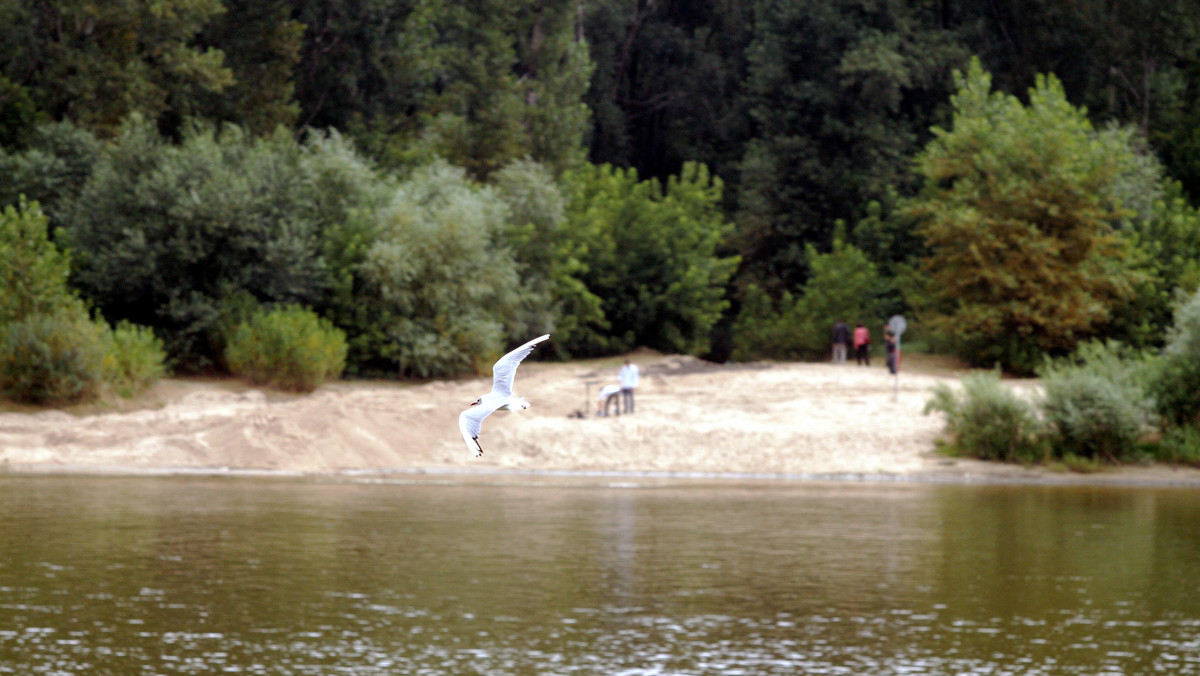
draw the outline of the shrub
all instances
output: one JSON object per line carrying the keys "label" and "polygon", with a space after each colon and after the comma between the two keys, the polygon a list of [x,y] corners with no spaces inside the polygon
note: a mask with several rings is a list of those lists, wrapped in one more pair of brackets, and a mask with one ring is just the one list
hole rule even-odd
{"label": "shrub", "polygon": [[1188,357],[1194,360],[1200,360],[1200,290],[1184,300],[1175,311],[1172,328],[1169,332],[1166,350],[1167,354]]}
{"label": "shrub", "polygon": [[749,284],[743,292],[742,306],[733,325],[733,345],[732,358],[736,361],[748,361],[756,359],[797,359],[802,356],[793,339],[789,318],[795,305],[793,295],[784,291],[778,309],[765,291],[755,284]]}
{"label": "shrub", "polygon": [[74,298],[67,288],[67,280],[70,270],[70,259],[48,239],[48,219],[37,203],[20,199],[18,205],[0,208],[0,324],[25,318],[34,313],[49,314],[74,305]]}
{"label": "shrub", "polygon": [[1200,398],[1195,395],[1200,389],[1200,360],[1176,354],[1168,354],[1159,359],[1152,369],[1148,390],[1154,401],[1155,411],[1166,424],[1175,426],[1193,424],[1200,421]]}
{"label": "shrub", "polygon": [[21,403],[48,405],[70,403],[94,397],[98,393],[104,377],[105,340],[103,327],[88,318],[80,307],[50,313],[35,313],[5,325],[0,334],[0,380],[7,395]]}
{"label": "shrub", "polygon": [[1165,433],[1159,445],[1157,458],[1164,461],[1195,466],[1200,466],[1200,428],[1192,426],[1171,428]]}
{"label": "shrub", "polygon": [[261,312],[237,327],[226,349],[226,360],[234,374],[244,377],[256,384],[304,392],[312,391],[329,379],[338,377],[344,369],[347,349],[344,333],[308,309],[295,306],[286,306],[267,312]]}
{"label": "shrub", "polygon": [[1194,395],[1200,388],[1200,291],[1185,300],[1176,310],[1164,355],[1151,371],[1148,388],[1154,399],[1156,412],[1169,425],[1188,425],[1200,421],[1200,398]]}
{"label": "shrub", "polygon": [[1153,405],[1144,385],[1145,376],[1144,359],[1123,349],[1118,343],[1093,343],[1082,345],[1072,358],[1055,362],[1048,361],[1039,369],[1044,391],[1041,406],[1055,455],[1063,458],[1067,455],[1116,461],[1134,451],[1138,439],[1149,420]]}
{"label": "shrub", "polygon": [[1083,369],[1065,371],[1044,380],[1045,395],[1041,407],[1047,421],[1056,456],[1071,454],[1083,457],[1096,457],[1116,461],[1133,450],[1138,439],[1148,420],[1150,401],[1141,391],[1135,391]]}
{"label": "shrub", "polygon": [[963,377],[961,394],[942,382],[934,388],[932,399],[927,402],[924,412],[939,411],[946,415],[946,429],[954,438],[953,448],[958,454],[994,460],[1035,460],[1038,454],[1036,432],[1038,423],[1031,405],[1008,388],[1001,385],[998,374],[993,372],[981,372]]}
{"label": "shrub", "polygon": [[702,354],[708,350],[711,332],[728,306],[726,287],[740,259],[722,255],[722,244],[734,229],[721,210],[723,183],[702,164],[686,161],[678,174],[668,178],[665,185],[656,179],[640,180],[635,170],[586,165],[563,175],[568,197],[565,230],[579,263],[573,275],[583,286],[572,292],[572,298],[591,310],[591,295],[598,299],[602,315],[580,324],[565,340],[567,349],[576,356],[610,354],[641,345],[664,352]]}
{"label": "shrub", "polygon": [[798,298],[785,291],[777,306],[773,306],[765,292],[754,285],[747,286],[742,309],[734,325],[734,358],[738,360],[761,358],[792,359],[822,359],[828,357],[833,325],[840,316],[852,324],[862,321],[878,335],[879,318],[885,315],[878,299],[887,290],[875,267],[861,250],[842,241],[841,235],[835,235],[832,253],[822,254],[809,244],[806,250],[806,259],[811,275]]}
{"label": "shrub", "polygon": [[326,299],[335,273],[346,275],[347,269],[325,260],[324,238],[357,208],[367,209],[377,188],[372,171],[356,158],[348,143],[314,134],[303,145],[284,132],[257,138],[233,126],[188,128],[178,144],[163,140],[151,124],[132,117],[103,153],[63,223],[62,236],[73,254],[72,283],[108,318],[154,327],[179,370],[197,372],[218,368],[223,342],[223,300],[242,291],[270,304],[316,304]]}
{"label": "shrub", "polygon": [[166,355],[163,343],[151,329],[122,321],[107,333],[107,352],[104,359],[104,381],[120,395],[127,397],[151,385],[164,375]]}

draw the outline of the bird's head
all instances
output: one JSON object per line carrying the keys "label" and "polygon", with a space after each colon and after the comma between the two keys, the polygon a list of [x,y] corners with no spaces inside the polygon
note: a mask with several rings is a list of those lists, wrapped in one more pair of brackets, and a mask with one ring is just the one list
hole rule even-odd
{"label": "bird's head", "polygon": [[473,401],[470,405],[471,406],[480,405],[482,402],[482,397],[480,397]]}

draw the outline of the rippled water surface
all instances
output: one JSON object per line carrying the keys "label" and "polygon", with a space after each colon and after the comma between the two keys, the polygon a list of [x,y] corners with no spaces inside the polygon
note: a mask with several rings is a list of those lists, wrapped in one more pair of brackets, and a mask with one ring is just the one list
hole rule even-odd
{"label": "rippled water surface", "polygon": [[498,483],[429,485],[400,481],[345,482],[238,478],[88,478],[0,477],[0,674],[460,674],[1103,674],[1200,673],[1200,495],[1188,489],[862,484],[713,483],[592,485]]}

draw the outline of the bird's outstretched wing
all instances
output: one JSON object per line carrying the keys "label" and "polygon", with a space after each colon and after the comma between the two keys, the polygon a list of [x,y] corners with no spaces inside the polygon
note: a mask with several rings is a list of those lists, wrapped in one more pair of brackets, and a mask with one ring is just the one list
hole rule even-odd
{"label": "bird's outstretched wing", "polygon": [[481,432],[482,423],[485,418],[499,408],[504,403],[499,401],[492,404],[483,404],[471,407],[461,412],[459,416],[459,427],[468,448],[476,457],[482,455],[483,451],[478,439]]}
{"label": "bird's outstretched wing", "polygon": [[497,361],[493,368],[493,392],[507,397],[512,396],[512,386],[517,367],[532,351],[537,344],[550,338],[549,334],[544,334],[518,347],[506,354]]}

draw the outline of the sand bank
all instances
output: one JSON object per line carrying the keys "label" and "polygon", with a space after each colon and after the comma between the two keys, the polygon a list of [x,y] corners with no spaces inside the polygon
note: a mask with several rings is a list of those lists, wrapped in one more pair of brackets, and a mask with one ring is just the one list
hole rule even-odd
{"label": "sand bank", "polygon": [[712,364],[688,357],[635,354],[642,371],[635,415],[597,417],[596,394],[600,385],[615,382],[620,360],[559,364],[526,362],[516,385],[534,407],[519,414],[497,413],[486,421],[481,439],[486,454],[476,459],[468,453],[456,426],[457,413],[491,386],[488,378],[415,385],[338,382],[305,396],[290,396],[219,382],[166,379],[126,410],[89,413],[54,411],[0,413],[0,467],[19,472],[109,472],[132,473],[248,472],[314,474],[378,472],[445,476],[535,474],[547,475],[739,477],[785,479],[1126,483],[1200,486],[1200,471],[1165,467],[1128,467],[1085,476],[952,458],[933,452],[944,422],[939,415],[922,414],[931,387],[940,382],[956,382],[962,372],[928,365],[907,369],[897,383],[881,366],[810,364]]}

